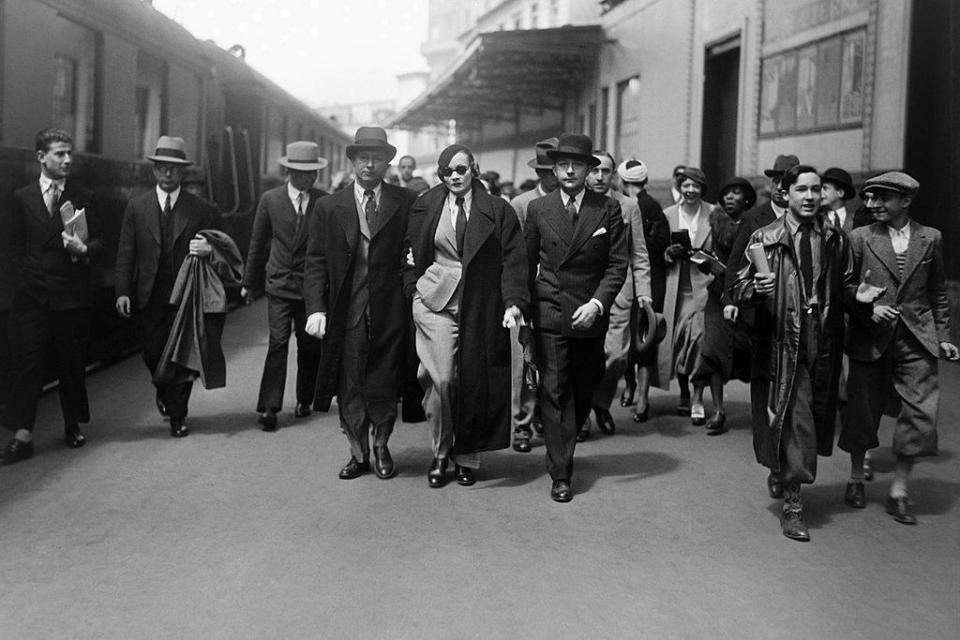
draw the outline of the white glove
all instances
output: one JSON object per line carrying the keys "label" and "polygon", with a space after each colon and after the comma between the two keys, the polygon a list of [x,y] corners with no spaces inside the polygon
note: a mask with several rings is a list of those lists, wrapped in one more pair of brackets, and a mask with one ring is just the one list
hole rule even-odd
{"label": "white glove", "polygon": [[317,312],[308,316],[305,325],[305,330],[308,334],[321,339],[325,336],[326,330],[326,314],[322,312]]}

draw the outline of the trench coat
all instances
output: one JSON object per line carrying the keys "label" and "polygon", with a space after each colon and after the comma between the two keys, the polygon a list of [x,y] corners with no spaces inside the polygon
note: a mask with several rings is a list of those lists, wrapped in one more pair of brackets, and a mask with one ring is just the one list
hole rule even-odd
{"label": "trench coat", "polygon": [[[803,288],[800,281],[798,260],[785,218],[758,229],[751,235],[748,245],[758,242],[763,244],[770,270],[776,275],[774,294],[765,297],[756,295],[753,282],[754,266],[748,263],[738,274],[731,291],[734,302],[743,305],[762,306],[771,319],[772,345],[769,366],[772,376],[767,405],[771,420],[764,428],[754,421],[754,450],[759,463],[775,471],[779,469],[782,428],[790,407],[797,369],[802,315],[805,304]],[[857,285],[848,238],[832,224],[823,223],[820,255],[821,273],[816,284],[822,333],[820,347],[812,378],[812,407],[819,456],[830,456],[832,451],[838,401],[838,386],[843,350],[844,310],[864,312],[863,307],[856,302]]]}
{"label": "trench coat", "polygon": [[[464,240],[458,325],[457,376],[454,453],[461,454],[500,449],[510,446],[511,414],[511,382],[510,331],[502,326],[504,310],[514,305],[529,318],[530,293],[527,287],[527,258],[518,218],[509,204],[503,199],[489,195],[479,181],[473,181],[472,204]],[[412,301],[417,281],[434,261],[436,231],[449,193],[445,185],[438,185],[422,195],[411,209],[407,239],[414,258],[414,266],[405,265],[403,276],[407,299]]]}
{"label": "trench coat", "polygon": [[[315,410],[328,411],[338,388],[353,274],[360,255],[361,234],[354,194],[354,184],[350,184],[339,192],[320,198],[309,215],[304,280],[304,297],[307,316],[320,311],[327,313],[327,332],[324,338],[314,405]],[[404,260],[404,245],[410,208],[417,196],[415,192],[383,182],[376,224],[372,229],[368,255],[369,333],[366,376],[363,392],[365,398],[372,401],[398,400],[402,361],[407,343],[409,310],[402,286],[401,267]]]}

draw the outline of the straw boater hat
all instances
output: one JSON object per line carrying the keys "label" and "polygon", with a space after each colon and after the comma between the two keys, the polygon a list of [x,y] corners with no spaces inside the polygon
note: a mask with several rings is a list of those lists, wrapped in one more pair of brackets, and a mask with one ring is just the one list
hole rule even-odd
{"label": "straw boater hat", "polygon": [[299,171],[316,171],[321,170],[327,166],[329,161],[319,156],[319,147],[316,143],[309,141],[296,141],[287,145],[286,150],[286,155],[280,158],[279,164],[289,169]]}
{"label": "straw boater hat", "polygon": [[147,156],[147,159],[156,162],[184,165],[192,165],[192,161],[187,160],[185,149],[185,141],[182,137],[161,136],[157,142],[155,154]]}
{"label": "straw boater hat", "polygon": [[360,151],[380,151],[387,153],[387,163],[395,156],[397,149],[388,143],[386,131],[383,128],[374,126],[365,126],[360,128],[356,131],[354,143],[346,147],[346,154],[348,158],[352,160],[355,154]]}
{"label": "straw boater hat", "polygon": [[562,134],[559,139],[556,149],[547,150],[546,153],[550,159],[555,162],[559,159],[565,157],[572,158],[583,161],[589,166],[593,167],[597,166],[601,163],[600,159],[593,155],[593,144],[590,137],[582,134]]}
{"label": "straw boater hat", "polygon": [[539,142],[535,145],[536,156],[527,162],[529,168],[538,169],[543,169],[550,170],[553,166],[553,162],[547,154],[547,150],[556,149],[559,140],[555,137],[550,138]]}

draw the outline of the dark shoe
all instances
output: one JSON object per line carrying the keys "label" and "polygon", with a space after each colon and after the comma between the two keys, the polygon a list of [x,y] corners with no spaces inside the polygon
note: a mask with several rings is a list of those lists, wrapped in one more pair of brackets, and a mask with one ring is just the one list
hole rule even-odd
{"label": "dark shoe", "polygon": [[307,403],[298,403],[295,408],[294,415],[297,418],[301,418],[309,416],[312,412],[310,405]]}
{"label": "dark shoe", "polygon": [[576,442],[580,443],[586,441],[590,434],[590,422],[589,417],[578,431],[576,435]]}
{"label": "dark shoe", "polygon": [[863,482],[851,481],[847,483],[844,496],[844,503],[848,506],[853,508],[862,509],[866,507],[865,490]]}
{"label": "dark shoe", "polygon": [[771,498],[778,500],[783,499],[784,491],[783,484],[779,479],[778,481],[772,473],[768,475],[767,482],[768,493]]}
{"label": "dark shoe", "polygon": [[790,539],[805,542],[810,540],[809,532],[803,520],[802,511],[794,509],[787,509],[782,512],[781,521],[783,535]]}
{"label": "dark shoe", "polygon": [[362,462],[351,456],[351,457],[347,464],[343,466],[339,473],[339,478],[345,480],[354,479],[369,471],[369,461],[366,460]]}
{"label": "dark shoe", "polygon": [[24,442],[13,438],[8,444],[0,462],[4,465],[10,465],[33,457],[34,453],[33,442]]}
{"label": "dark shoe", "polygon": [[725,423],[726,422],[725,413],[721,412],[716,412],[707,420],[705,426],[709,435],[719,435],[724,433],[728,430]]}
{"label": "dark shoe", "polygon": [[542,436],[544,431],[542,423],[538,420],[534,419],[531,423],[534,431],[536,434]]}
{"label": "dark shoe", "polygon": [[637,423],[641,423],[646,422],[649,418],[649,405],[641,412],[635,412],[632,417],[633,421]]}
{"label": "dark shoe", "polygon": [[472,468],[464,467],[457,465],[455,467],[456,482],[460,485],[465,486],[470,486],[474,484],[476,480]]}
{"label": "dark shoe", "polygon": [[168,417],[167,409],[163,401],[158,397],[156,399],[156,406],[159,412],[162,417]]}
{"label": "dark shoe", "polygon": [[530,452],[532,448],[530,442],[531,434],[527,431],[515,431],[514,434],[513,449],[518,452],[525,453]]}
{"label": "dark shoe", "polygon": [[565,480],[555,480],[553,483],[550,494],[552,499],[557,502],[565,503],[572,501],[572,493],[569,481]]}
{"label": "dark shoe", "polygon": [[631,406],[634,402],[635,395],[636,389],[636,385],[627,384],[620,398],[620,406],[625,407]]}
{"label": "dark shoe", "polygon": [[396,468],[388,448],[385,444],[383,447],[373,447],[374,459],[374,468],[377,476],[381,479],[388,479],[396,476]]}
{"label": "dark shoe", "polygon": [[262,425],[262,430],[266,432],[275,432],[278,428],[277,417],[274,410],[268,410],[259,415],[257,420],[258,424]]}
{"label": "dark shoe", "polygon": [[689,398],[682,398],[676,409],[676,415],[681,416],[689,416],[691,408]]}
{"label": "dark shoe", "polygon": [[607,435],[611,435],[615,433],[616,427],[615,423],[609,411],[605,409],[594,408],[594,411],[598,427],[600,431]]}
{"label": "dark shoe", "polygon": [[438,488],[443,487],[446,483],[446,473],[448,462],[446,458],[434,458],[427,475],[428,479],[428,483],[431,488]]}
{"label": "dark shoe", "polygon": [[177,438],[183,438],[190,434],[183,418],[174,418],[170,417],[170,432],[172,437]]}
{"label": "dark shoe", "polygon": [[84,434],[81,431],[78,425],[73,425],[65,428],[65,442],[68,447],[74,449],[82,447],[86,442]]}
{"label": "dark shoe", "polygon": [[906,496],[896,498],[892,496],[888,496],[886,502],[886,512],[891,515],[898,522],[903,524],[912,525],[917,524],[917,518],[910,511],[910,503]]}

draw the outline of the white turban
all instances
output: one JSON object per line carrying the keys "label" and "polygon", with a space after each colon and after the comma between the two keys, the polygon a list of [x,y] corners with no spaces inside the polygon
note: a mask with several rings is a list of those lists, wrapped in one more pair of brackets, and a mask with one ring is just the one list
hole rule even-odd
{"label": "white turban", "polygon": [[648,179],[648,168],[641,160],[631,159],[624,162],[619,165],[617,171],[620,178],[623,182],[636,183],[641,183]]}

